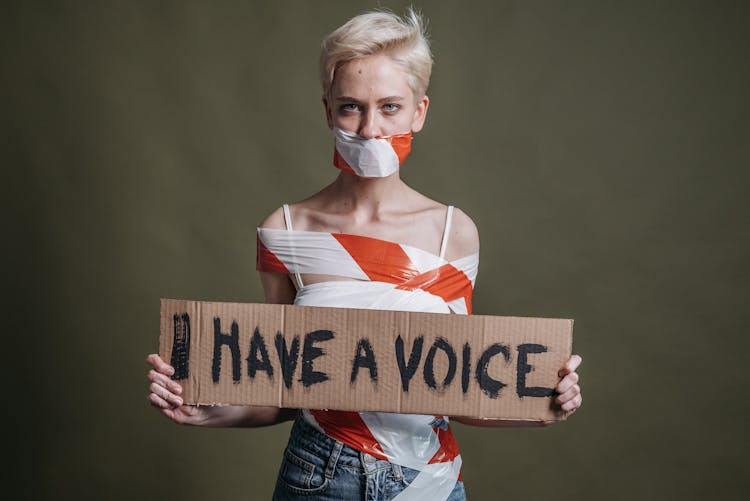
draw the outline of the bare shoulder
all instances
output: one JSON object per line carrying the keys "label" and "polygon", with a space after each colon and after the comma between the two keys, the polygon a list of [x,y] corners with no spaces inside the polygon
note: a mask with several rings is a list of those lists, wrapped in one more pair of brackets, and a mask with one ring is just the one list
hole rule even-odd
{"label": "bare shoulder", "polygon": [[458,208],[454,208],[448,245],[446,251],[446,258],[450,261],[464,257],[479,252],[479,236],[477,228],[473,220],[462,210]]}
{"label": "bare shoulder", "polygon": [[[317,199],[314,196],[298,202],[288,204],[290,218],[292,226],[295,230],[315,230],[320,227],[326,228],[325,222],[321,223],[321,210]],[[282,205],[267,216],[259,225],[259,228],[287,230],[287,225]]]}
{"label": "bare shoulder", "polygon": [[286,225],[284,217],[283,206],[280,206],[260,222],[259,226],[260,228],[275,229],[286,229]]}

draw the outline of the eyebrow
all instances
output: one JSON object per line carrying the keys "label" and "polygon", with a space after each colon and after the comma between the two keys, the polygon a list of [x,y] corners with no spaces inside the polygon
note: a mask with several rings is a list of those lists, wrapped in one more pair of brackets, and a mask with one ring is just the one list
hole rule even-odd
{"label": "eyebrow", "polygon": [[[403,101],[404,97],[396,95],[392,95],[394,96],[389,96],[382,98],[377,101],[378,103],[384,102]],[[347,102],[362,103],[359,99],[349,96],[337,96],[336,101],[343,102]]]}

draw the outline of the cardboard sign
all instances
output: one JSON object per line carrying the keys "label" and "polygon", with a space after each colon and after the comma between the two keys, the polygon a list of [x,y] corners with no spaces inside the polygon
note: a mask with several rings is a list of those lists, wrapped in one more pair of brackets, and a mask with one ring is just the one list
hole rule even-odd
{"label": "cardboard sign", "polygon": [[190,404],[236,404],[358,411],[376,411],[520,420],[561,420],[561,414],[552,401],[559,371],[571,353],[573,320],[460,315],[263,304],[220,303],[162,299],[161,308],[160,356],[176,368],[172,378],[184,385],[183,400]]}

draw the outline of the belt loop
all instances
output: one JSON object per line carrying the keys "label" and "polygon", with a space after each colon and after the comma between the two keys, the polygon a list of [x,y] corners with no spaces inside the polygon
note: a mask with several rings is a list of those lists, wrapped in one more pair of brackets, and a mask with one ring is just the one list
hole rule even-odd
{"label": "belt loop", "polygon": [[334,443],[333,449],[327,463],[325,472],[325,476],[330,479],[334,477],[334,474],[337,463],[343,447],[343,443],[337,440]]}
{"label": "belt loop", "polygon": [[399,465],[395,463],[391,463],[392,471],[394,476],[394,480],[398,481],[402,481],[403,479],[403,473],[400,465]]}

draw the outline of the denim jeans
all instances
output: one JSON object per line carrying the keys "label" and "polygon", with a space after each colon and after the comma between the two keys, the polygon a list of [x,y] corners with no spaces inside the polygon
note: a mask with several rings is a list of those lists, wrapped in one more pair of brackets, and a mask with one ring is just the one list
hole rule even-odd
{"label": "denim jeans", "polygon": [[[322,433],[310,425],[300,415],[294,423],[288,444],[283,457],[273,497],[273,501],[300,500],[298,499],[326,501],[355,500],[380,501],[392,499],[407,487],[418,474],[419,470],[403,467],[358,451]],[[449,496],[448,501],[466,500],[463,483],[459,481]]]}

